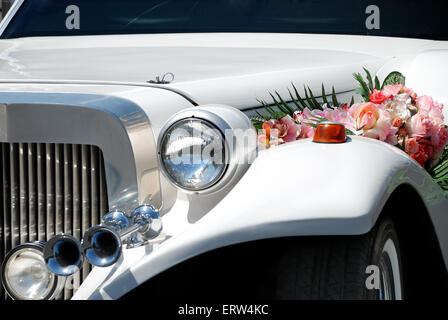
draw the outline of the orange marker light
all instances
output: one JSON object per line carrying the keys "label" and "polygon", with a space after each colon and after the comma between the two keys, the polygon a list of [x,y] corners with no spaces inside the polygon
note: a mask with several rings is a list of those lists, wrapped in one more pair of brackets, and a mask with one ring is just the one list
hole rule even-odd
{"label": "orange marker light", "polygon": [[335,122],[323,122],[318,125],[314,137],[313,142],[326,143],[342,143],[346,141],[346,132],[345,127],[343,124]]}

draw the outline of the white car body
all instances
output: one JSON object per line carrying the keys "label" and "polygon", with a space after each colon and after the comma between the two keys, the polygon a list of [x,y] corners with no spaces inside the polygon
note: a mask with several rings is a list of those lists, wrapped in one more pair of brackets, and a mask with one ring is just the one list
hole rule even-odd
{"label": "white car body", "polygon": [[[306,85],[318,93],[322,82],[328,86],[334,85],[341,100],[350,100],[356,86],[351,74],[365,67],[383,79],[390,71],[399,71],[407,76],[407,86],[431,96],[442,103],[448,105],[448,88],[444,80],[448,70],[448,42],[444,41],[337,35],[281,34],[224,34],[179,34],[159,35],[52,37],[23,38],[0,41],[0,105],[0,123],[6,119],[1,116],[10,112],[8,105],[22,105],[18,110],[28,103],[62,104],[53,94],[66,96],[91,95],[119,99],[118,104],[131,103],[141,109],[149,120],[156,141],[161,129],[172,115],[188,108],[213,104],[228,105],[243,111],[258,106],[257,98],[268,99],[270,90],[286,95],[289,84]],[[316,144],[309,140],[298,141],[260,152],[257,158],[240,180],[225,191],[210,195],[191,195],[174,186],[161,174],[161,200],[156,203],[161,209],[166,241],[133,249],[124,249],[122,258],[112,267],[94,268],[72,299],[117,299],[151,278],[188,259],[224,246],[263,239],[298,236],[351,235],[365,234],[373,228],[386,202],[397,188],[404,184],[411,185],[424,202],[435,230],[446,268],[448,265],[448,196],[417,163],[399,149],[378,141],[354,136],[351,141],[344,144]],[[5,125],[0,128],[0,139],[37,139],[55,134],[59,128],[36,120],[36,129],[23,133]],[[171,71],[175,76],[174,83],[149,85],[148,81]],[[282,178],[282,188],[269,187],[262,178],[267,174]],[[119,127],[121,121],[115,112],[99,101],[98,111],[112,114]],[[90,105],[68,100],[65,104],[90,109]],[[63,137],[60,143],[77,137]],[[35,95],[23,99],[22,93]],[[25,123],[33,124],[32,119],[24,119]],[[269,189],[268,196],[263,196],[265,188]]]}

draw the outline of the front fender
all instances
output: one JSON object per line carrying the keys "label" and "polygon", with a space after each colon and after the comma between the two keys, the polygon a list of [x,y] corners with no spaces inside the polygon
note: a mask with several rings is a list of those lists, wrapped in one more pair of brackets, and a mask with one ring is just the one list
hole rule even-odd
{"label": "front fender", "polygon": [[73,298],[78,299],[116,299],[156,275],[185,260],[220,247],[261,239],[294,236],[357,235],[366,233],[372,229],[387,199],[399,185],[408,184],[414,187],[425,202],[436,230],[445,260],[448,252],[448,234],[442,230],[448,230],[448,217],[445,211],[448,206],[448,197],[419,165],[399,149],[373,139],[354,137],[344,144],[318,144],[306,139],[260,152],[258,157],[236,186],[215,206],[205,216],[193,223],[188,223],[188,212],[194,205],[181,194],[170,212],[163,217],[165,231],[169,239],[160,244],[124,251],[121,259],[115,266],[103,269],[95,268]]}

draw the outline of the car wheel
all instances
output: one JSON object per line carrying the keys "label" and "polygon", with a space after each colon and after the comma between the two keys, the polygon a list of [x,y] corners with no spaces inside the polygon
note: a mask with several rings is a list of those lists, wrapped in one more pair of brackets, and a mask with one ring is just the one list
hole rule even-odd
{"label": "car wheel", "polygon": [[347,299],[390,300],[403,298],[402,271],[398,238],[392,220],[384,218],[372,231],[365,235],[345,237],[305,238],[298,238],[291,241],[281,253],[275,268],[277,273],[276,289],[276,298],[281,299]]}

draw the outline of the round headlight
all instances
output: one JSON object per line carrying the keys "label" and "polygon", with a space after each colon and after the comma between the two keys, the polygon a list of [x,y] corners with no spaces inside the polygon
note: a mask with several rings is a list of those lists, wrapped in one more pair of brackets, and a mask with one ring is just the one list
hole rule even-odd
{"label": "round headlight", "polygon": [[160,152],[160,156],[163,169],[170,179],[178,186],[184,189],[192,191],[198,191],[206,189],[217,183],[223,175],[227,167],[226,150],[226,143],[222,132],[216,127],[208,121],[196,118],[188,118],[177,122],[167,129],[161,141]]}
{"label": "round headlight", "polygon": [[9,252],[4,261],[2,267],[2,284],[10,297],[17,300],[48,300],[57,296],[64,286],[65,279],[57,276],[50,271],[47,267],[43,257],[43,253],[44,243],[40,242],[30,243],[21,245]]}

